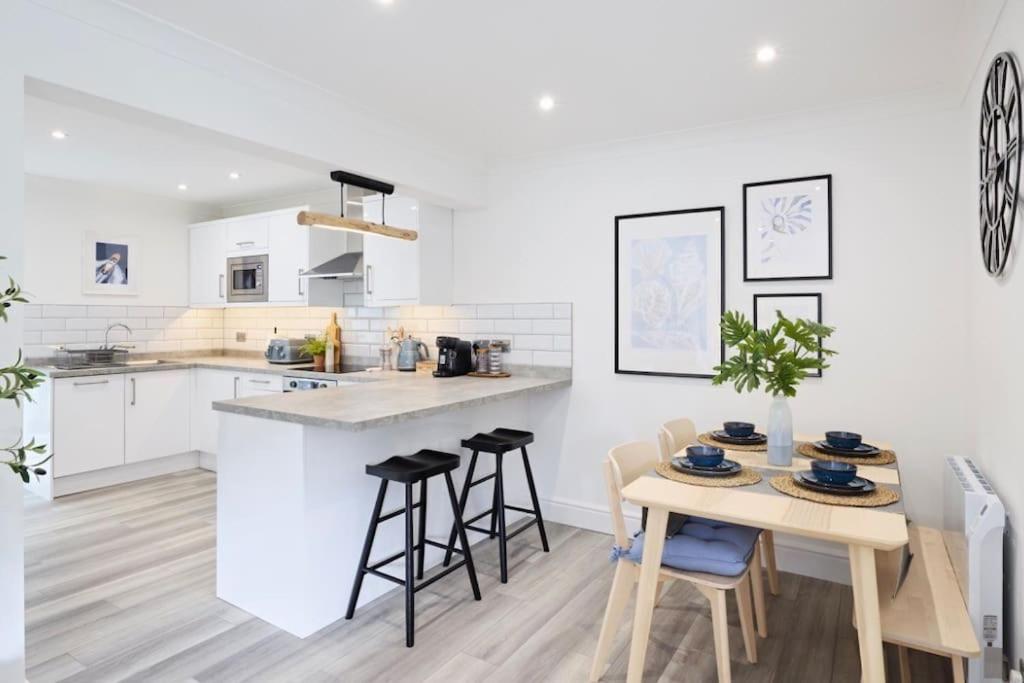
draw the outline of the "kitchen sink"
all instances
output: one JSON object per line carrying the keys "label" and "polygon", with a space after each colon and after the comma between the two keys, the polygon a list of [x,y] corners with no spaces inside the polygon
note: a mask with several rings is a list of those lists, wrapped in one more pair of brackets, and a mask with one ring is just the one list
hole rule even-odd
{"label": "kitchen sink", "polygon": [[98,366],[101,367],[144,367],[171,363],[175,362],[161,359],[147,359],[145,360],[129,360],[124,362],[114,363]]}

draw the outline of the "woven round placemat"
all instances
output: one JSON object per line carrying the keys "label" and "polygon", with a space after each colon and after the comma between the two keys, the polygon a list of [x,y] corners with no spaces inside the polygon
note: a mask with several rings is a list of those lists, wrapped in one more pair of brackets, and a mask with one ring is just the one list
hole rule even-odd
{"label": "woven round placemat", "polygon": [[796,449],[799,454],[813,459],[824,460],[830,460],[857,465],[886,465],[896,462],[896,457],[894,452],[890,450],[882,450],[878,455],[867,457],[859,457],[855,456],[851,457],[832,455],[818,450],[812,443],[806,442],[801,442]]}
{"label": "woven round placemat", "polygon": [[740,445],[730,444],[716,440],[710,432],[700,434],[697,438],[700,442],[706,445],[719,447],[728,450],[752,452],[763,452],[767,451],[767,443],[752,445]]}
{"label": "woven round placemat", "polygon": [[744,466],[736,475],[717,477],[706,477],[684,473],[677,470],[669,463],[659,463],[656,467],[656,472],[663,477],[674,481],[701,486],[714,487],[734,487],[751,485],[760,482],[762,478],[760,473]]}
{"label": "woven round placemat", "polygon": [[837,495],[818,492],[802,487],[793,480],[792,475],[781,475],[770,478],[768,483],[779,492],[797,498],[825,504],[855,507],[880,507],[892,504],[900,500],[900,495],[894,490],[878,483],[876,490],[870,494],[853,496],[849,495]]}

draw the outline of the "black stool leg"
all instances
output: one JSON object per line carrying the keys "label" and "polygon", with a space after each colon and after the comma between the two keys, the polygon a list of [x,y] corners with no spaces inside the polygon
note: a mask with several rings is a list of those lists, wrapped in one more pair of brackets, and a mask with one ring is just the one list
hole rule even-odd
{"label": "black stool leg", "polygon": [[426,541],[426,525],[427,503],[427,479],[421,481],[420,489],[419,530],[418,536],[419,540],[417,563],[417,579],[422,579],[424,572],[424,564]]}
{"label": "black stool leg", "polygon": [[490,520],[490,531],[489,538],[493,539],[497,536],[496,532],[497,522],[498,498],[498,479],[496,475],[495,480],[492,502],[492,506]]}
{"label": "black stool leg", "polygon": [[415,592],[414,579],[414,550],[415,546],[413,535],[413,497],[412,484],[405,484],[405,585],[406,611],[406,647],[414,647],[414,596]]}
{"label": "black stool leg", "polygon": [[462,517],[458,515],[458,503],[450,472],[444,472],[446,483],[453,510],[456,514],[456,528],[463,554],[475,600],[481,600],[481,595],[478,584],[475,569],[471,555],[471,551],[468,542]]}
{"label": "black stool leg", "polygon": [[521,449],[524,468],[531,497],[538,528],[544,552],[549,552],[549,546],[544,525],[538,498],[535,487],[534,481],[525,445]]}
{"label": "black stool leg", "polygon": [[507,543],[504,490],[503,491],[503,454],[498,453],[496,457],[496,484],[495,491],[498,528],[500,571],[500,579],[503,584],[508,582]]}
{"label": "black stool leg", "polygon": [[[471,459],[468,469],[467,474],[459,500],[459,506],[457,515],[459,519],[464,519],[464,513],[467,503],[478,455],[478,451],[474,450]],[[443,562],[443,566],[448,567],[451,561],[453,552],[453,548],[457,535],[457,529],[453,522]]]}
{"label": "black stool leg", "polygon": [[355,576],[354,583],[345,617],[347,619],[352,619],[355,611],[362,584],[366,571],[386,492],[388,480],[382,479],[373,511],[370,520],[358,569]]}

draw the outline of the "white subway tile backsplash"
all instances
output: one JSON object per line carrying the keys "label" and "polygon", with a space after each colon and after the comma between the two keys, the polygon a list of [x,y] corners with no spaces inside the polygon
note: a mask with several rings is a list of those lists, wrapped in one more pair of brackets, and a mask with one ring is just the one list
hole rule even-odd
{"label": "white subway tile backsplash", "polygon": [[22,312],[22,318],[40,318],[42,314],[42,307],[39,305],[30,304],[23,307]]}
{"label": "white subway tile backsplash", "polygon": [[164,317],[179,317],[189,314],[190,309],[186,307],[164,307],[163,312]]}
{"label": "white subway tile backsplash", "polygon": [[553,304],[553,317],[561,319],[570,319],[572,316],[572,304],[564,303],[559,304]]}
{"label": "white subway tile backsplash", "polygon": [[498,319],[493,321],[493,330],[494,334],[512,335],[519,334],[530,334],[533,330],[533,320]]}
{"label": "white subway tile backsplash", "polygon": [[495,322],[492,320],[461,320],[459,323],[459,332],[463,334],[471,334],[490,333],[494,331]]}
{"label": "white subway tile backsplash", "polygon": [[49,318],[87,317],[87,307],[79,305],[43,305],[42,317]]}
{"label": "white subway tile backsplash", "polygon": [[513,309],[515,318],[551,318],[553,315],[553,304],[514,304]]}
{"label": "white subway tile backsplash", "polygon": [[22,337],[23,344],[28,345],[37,345],[41,344],[41,331],[24,331]]}
{"label": "white subway tile backsplash", "polygon": [[108,324],[105,318],[70,318],[66,320],[67,329],[88,330],[105,330]]}
{"label": "white subway tile backsplash", "polygon": [[40,340],[44,344],[62,344],[86,341],[86,331],[66,330],[61,330],[57,331],[42,331]]}
{"label": "white subway tile backsplash", "polygon": [[513,349],[532,350],[544,350],[549,351],[553,349],[553,339],[551,335],[515,335],[513,343]]}
{"label": "white subway tile backsplash", "polygon": [[87,310],[88,310],[87,316],[95,318],[126,317],[127,315],[127,307],[123,306],[96,306],[90,305]]}
{"label": "white subway tile backsplash", "polygon": [[514,318],[514,308],[512,304],[482,304],[477,306],[477,318]]}
{"label": "white subway tile backsplash", "polygon": [[447,307],[445,311],[445,317],[459,319],[472,319],[477,317],[477,305],[470,305],[460,304]]}
{"label": "white subway tile backsplash", "polygon": [[572,337],[564,335],[555,335],[553,338],[553,351],[572,351]]}
{"label": "white subway tile backsplash", "polygon": [[28,318],[23,321],[25,331],[52,330],[62,330],[67,328],[66,319],[62,317],[60,318]]}
{"label": "white subway tile backsplash", "polygon": [[533,333],[538,334],[571,335],[571,320],[552,319],[548,320],[541,319],[533,321]]}
{"label": "white subway tile backsplash", "polygon": [[533,351],[533,365],[540,366],[571,367],[572,363],[572,355],[570,352],[556,351],[538,351]]}

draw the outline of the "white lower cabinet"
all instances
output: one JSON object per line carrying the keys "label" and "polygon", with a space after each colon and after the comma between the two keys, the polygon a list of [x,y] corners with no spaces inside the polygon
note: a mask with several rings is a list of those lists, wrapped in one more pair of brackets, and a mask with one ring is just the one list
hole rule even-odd
{"label": "white lower cabinet", "polygon": [[237,388],[240,380],[239,373],[227,371],[204,369],[193,369],[192,374],[191,426],[191,449],[211,454],[216,453],[218,434],[218,415],[212,408],[212,402],[222,400],[229,400],[237,397]]}
{"label": "white lower cabinet", "polygon": [[190,396],[189,369],[155,372],[133,373],[124,375],[124,461],[128,463],[144,461],[190,451]]}
{"label": "white lower cabinet", "polygon": [[116,375],[58,379],[54,381],[52,435],[51,449],[54,454],[52,463],[53,477],[61,477],[121,465],[125,463],[125,421],[124,398],[125,375]]}
{"label": "white lower cabinet", "polygon": [[267,374],[251,373],[239,373],[238,393],[236,397],[241,398],[273,394],[282,392],[282,381],[280,376]]}

